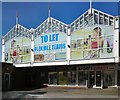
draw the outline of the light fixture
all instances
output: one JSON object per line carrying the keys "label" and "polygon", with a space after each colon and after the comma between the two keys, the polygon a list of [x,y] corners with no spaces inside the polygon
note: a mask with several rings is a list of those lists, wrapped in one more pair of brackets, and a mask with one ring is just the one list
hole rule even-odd
{"label": "light fixture", "polygon": [[35,52],[33,51],[35,50],[31,49],[32,52]]}
{"label": "light fixture", "polygon": [[70,45],[66,45],[69,47],[70,49]]}

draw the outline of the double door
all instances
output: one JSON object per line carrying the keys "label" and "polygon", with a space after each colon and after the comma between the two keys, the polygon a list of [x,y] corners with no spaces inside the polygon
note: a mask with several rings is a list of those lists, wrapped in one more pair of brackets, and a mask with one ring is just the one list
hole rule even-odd
{"label": "double door", "polygon": [[91,87],[95,87],[93,86],[97,87],[101,87],[103,83],[102,84],[103,78],[103,72],[101,71],[91,71],[89,75],[89,80],[88,78],[89,82],[89,86]]}

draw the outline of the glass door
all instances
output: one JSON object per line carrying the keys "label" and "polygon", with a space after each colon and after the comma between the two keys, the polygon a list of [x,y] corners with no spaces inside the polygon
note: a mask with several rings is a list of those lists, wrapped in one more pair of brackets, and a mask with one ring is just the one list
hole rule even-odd
{"label": "glass door", "polygon": [[68,81],[68,85],[76,85],[76,72],[67,72],[68,76],[67,75]]}
{"label": "glass door", "polygon": [[86,80],[88,80],[88,73],[86,72],[80,71],[78,74],[78,84],[81,85],[86,85]]}
{"label": "glass door", "polygon": [[59,85],[67,85],[67,72],[59,72]]}
{"label": "glass door", "polygon": [[89,87],[92,88],[93,86],[94,84],[95,86],[95,72],[93,71],[91,71],[89,75]]}
{"label": "glass door", "polygon": [[49,84],[52,85],[57,85],[57,72],[49,72]]}
{"label": "glass door", "polygon": [[106,86],[114,86],[115,84],[115,71],[113,70],[109,71],[104,72],[104,82]]}
{"label": "glass door", "polygon": [[101,85],[101,71],[96,71],[96,87],[100,87]]}
{"label": "glass door", "polygon": [[4,86],[5,90],[9,90],[10,88],[10,73],[4,73]]}

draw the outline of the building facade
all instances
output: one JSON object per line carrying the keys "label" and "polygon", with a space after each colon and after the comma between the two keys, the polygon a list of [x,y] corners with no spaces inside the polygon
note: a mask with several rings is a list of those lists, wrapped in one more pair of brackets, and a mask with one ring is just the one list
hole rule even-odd
{"label": "building facade", "polygon": [[49,17],[39,26],[35,29],[28,30],[20,24],[16,24],[2,39],[2,58],[3,62],[9,63],[13,63],[17,67],[44,67],[44,69],[41,73],[44,77],[44,70],[48,73],[47,80],[49,81],[45,82],[50,85],[57,85],[62,86],[66,85],[75,86],[81,86],[97,88],[101,88],[110,86],[117,87],[120,85],[119,76],[120,76],[119,71],[120,70],[119,65],[119,56],[120,58],[119,49],[119,17],[110,15],[96,9],[90,8],[83,14],[74,21],[69,25],[66,24],[56,19]]}

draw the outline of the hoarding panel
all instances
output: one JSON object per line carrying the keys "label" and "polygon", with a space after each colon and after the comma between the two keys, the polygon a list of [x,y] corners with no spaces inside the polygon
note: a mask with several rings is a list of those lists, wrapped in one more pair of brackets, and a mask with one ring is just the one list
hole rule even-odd
{"label": "hoarding panel", "polygon": [[87,27],[83,29],[78,30],[72,33],[71,36],[71,58],[72,60],[79,59],[88,59],[95,58],[93,59],[100,58],[106,58],[113,57],[113,27],[111,26],[103,25],[99,25],[99,27],[97,26]]}
{"label": "hoarding panel", "polygon": [[[34,51],[35,49],[34,53],[35,55],[33,56],[40,55],[42,54],[43,56],[42,62],[43,61],[50,61],[61,60],[59,59],[63,60],[63,58],[66,59],[66,41],[67,35],[65,33],[61,32],[51,32],[53,33],[49,33],[43,34],[35,38],[35,42]],[[34,59],[34,61],[37,61],[38,61],[38,62],[42,60],[40,60],[39,61],[38,60],[39,59]]]}
{"label": "hoarding panel", "polygon": [[31,45],[30,47],[31,40],[29,38],[21,37],[15,37],[15,38],[10,40],[5,43],[5,51],[6,49],[5,53],[6,53],[5,60],[6,62],[10,62],[13,63],[11,62],[16,63],[23,63],[30,62],[30,51]]}

